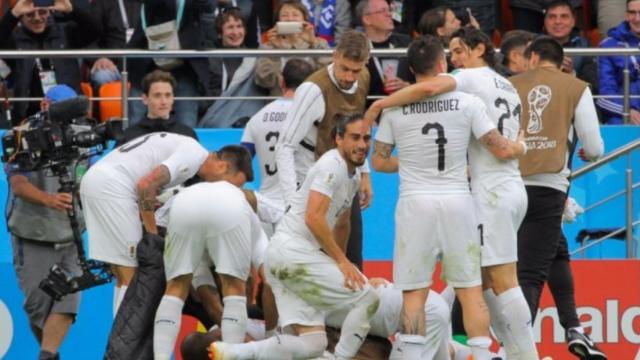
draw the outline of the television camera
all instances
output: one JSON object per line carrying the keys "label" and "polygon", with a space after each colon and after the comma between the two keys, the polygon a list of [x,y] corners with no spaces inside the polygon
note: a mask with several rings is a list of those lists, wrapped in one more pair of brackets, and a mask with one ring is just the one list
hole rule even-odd
{"label": "television camera", "polygon": [[[86,97],[81,96],[50,104],[49,109],[26,118],[21,124],[7,131],[2,138],[2,161],[8,165],[9,169],[22,172],[49,170],[59,178],[60,187],[59,192],[76,193],[76,169],[81,162],[87,162],[90,157],[101,154],[107,147],[109,140],[116,140],[122,133],[122,121],[108,121],[102,124],[88,117],[89,101]],[[107,266],[102,262],[86,259],[74,206],[67,211],[78,254],[78,262],[82,271],[80,275],[70,274],[57,264],[52,267],[47,277],[40,284],[40,288],[57,300],[68,294],[110,282],[113,276]],[[74,203],[78,197],[73,196]]]}

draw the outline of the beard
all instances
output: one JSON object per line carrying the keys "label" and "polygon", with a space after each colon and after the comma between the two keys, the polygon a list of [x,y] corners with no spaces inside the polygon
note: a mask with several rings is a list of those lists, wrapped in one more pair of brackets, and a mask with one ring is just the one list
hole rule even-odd
{"label": "beard", "polygon": [[358,167],[359,167],[365,164],[367,158],[367,154],[368,153],[364,152],[364,156],[360,157],[360,154],[354,151],[348,159],[348,162],[352,164],[353,166]]}

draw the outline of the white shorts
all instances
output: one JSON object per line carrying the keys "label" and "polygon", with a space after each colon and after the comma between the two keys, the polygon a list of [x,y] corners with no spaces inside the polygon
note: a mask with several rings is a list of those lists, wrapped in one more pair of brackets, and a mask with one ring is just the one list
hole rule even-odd
{"label": "white shorts", "polygon": [[281,220],[284,215],[285,211],[285,204],[281,201],[275,200],[268,197],[256,191],[254,193],[255,197],[256,195],[257,207],[256,211],[259,218],[262,222],[275,225]]}
{"label": "white shorts", "polygon": [[479,185],[473,195],[476,206],[477,221],[482,225],[482,250],[481,263],[483,267],[517,262],[517,233],[527,209],[527,195],[523,182],[514,180],[502,183],[496,186],[489,188]]}
{"label": "white shorts", "polygon": [[432,277],[439,254],[442,256],[442,277],[451,286],[457,288],[466,288],[481,285],[480,260],[481,247],[473,200],[470,194],[425,194],[400,197],[397,204],[395,217],[396,225],[396,235],[394,248],[393,275],[395,286],[402,290],[412,290],[430,287],[432,283]]}
{"label": "white shorts", "polygon": [[193,272],[192,283],[191,283],[194,289],[197,289],[202,286],[210,286],[214,288],[217,288],[211,269],[212,263],[207,253]]}
{"label": "white shorts", "polygon": [[344,306],[349,306],[356,303],[373,289],[367,284],[362,290],[354,291],[344,287],[344,277],[334,260],[319,249],[314,249],[310,243],[304,244],[307,240],[288,239],[286,235],[277,235],[270,241],[265,260],[265,271],[267,279],[272,288],[276,301],[279,317],[279,324],[282,328],[294,324],[312,326],[325,325],[325,317],[328,312]]}
{"label": "white shorts", "polygon": [[[201,261],[208,253],[210,258],[216,266],[216,272],[220,274],[229,275],[245,281],[250,273],[252,257],[251,224],[249,217],[238,214],[238,224],[221,233],[207,223],[201,223],[194,224],[194,220],[186,216],[179,216],[180,212],[172,211],[165,241],[164,259],[166,279],[171,280],[178,276],[193,273]],[[178,216],[174,216],[177,212]]]}
{"label": "white shorts", "polygon": [[80,193],[88,235],[88,252],[90,258],[112,264],[133,267],[138,267],[136,248],[142,237],[142,226],[137,203],[132,200],[115,198],[107,200]]}

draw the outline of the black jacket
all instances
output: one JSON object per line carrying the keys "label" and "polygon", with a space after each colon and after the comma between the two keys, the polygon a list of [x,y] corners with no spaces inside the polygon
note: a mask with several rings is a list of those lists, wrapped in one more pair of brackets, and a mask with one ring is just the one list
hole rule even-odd
{"label": "black jacket", "polygon": [[121,145],[140,136],[156,132],[165,132],[174,133],[191,137],[198,141],[197,135],[191,127],[178,123],[172,114],[169,119],[165,120],[157,119],[150,119],[146,116],[138,123],[127,128],[120,139],[118,139],[115,145],[116,147]]}
{"label": "black jacket", "polygon": [[[100,23],[103,29],[102,35],[95,43],[96,47],[102,49],[123,49],[126,45],[126,28],[123,21],[118,0],[92,0],[92,11],[95,17]],[[130,28],[135,28],[139,25],[141,0],[123,0],[124,6]]]}
{"label": "black jacket", "polygon": [[[50,17],[50,22],[43,34],[35,34],[18,25],[19,19],[13,16],[12,11],[7,11],[0,22],[0,48],[5,49],[35,50],[78,49],[86,46],[100,36],[102,28],[87,9],[80,6],[75,6],[69,14],[70,21],[62,23],[57,23]],[[15,60],[12,65],[15,94],[18,97],[36,97],[43,96],[40,86],[40,81],[36,76],[36,64],[34,58]],[[51,59],[58,84],[65,84],[75,89],[77,93],[81,93],[80,85],[81,79],[80,67],[76,58],[57,58]],[[28,106],[27,102],[16,102],[14,106],[13,117],[14,121],[19,121],[28,115],[27,110]],[[38,89],[35,94],[31,89]]]}
{"label": "black jacket", "polygon": [[[599,94],[598,66],[596,57],[588,56],[572,56],[574,70],[578,78],[590,84],[592,94]],[[569,41],[561,45],[565,48],[589,48],[591,47],[588,40],[580,35],[579,29],[574,28],[571,33]]]}
{"label": "black jacket", "polygon": [[[184,13],[178,33],[181,49],[186,50],[202,50],[206,48],[206,44],[200,14],[205,11],[210,11],[214,8],[212,0],[185,0]],[[145,5],[146,26],[152,26],[176,19],[177,9],[177,4],[175,0],[141,0]],[[129,61],[129,73],[134,87],[140,88],[142,79],[147,73],[156,69],[155,63],[149,58],[143,59],[133,59]],[[206,94],[209,81],[209,75],[208,62],[206,58],[187,58],[185,66],[190,66],[197,76],[202,91]],[[135,49],[148,49],[148,43],[141,22],[136,27],[131,39],[126,47]]]}

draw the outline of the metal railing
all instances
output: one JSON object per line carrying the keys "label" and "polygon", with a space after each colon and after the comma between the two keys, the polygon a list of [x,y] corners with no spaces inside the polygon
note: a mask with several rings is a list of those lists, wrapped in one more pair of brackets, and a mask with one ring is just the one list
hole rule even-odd
{"label": "metal railing", "polygon": [[[59,58],[93,58],[106,57],[122,59],[122,94],[121,98],[124,122],[128,120],[128,102],[129,98],[126,85],[128,81],[127,60],[138,58],[199,58],[222,57],[317,57],[330,56],[334,53],[332,49],[293,50],[263,49],[232,49],[157,51],[125,49],[127,50],[76,50],[0,51],[0,59],[11,59],[36,57]],[[623,98],[623,118],[625,123],[629,122],[630,106],[630,98],[640,98],[640,94],[630,94],[629,55],[640,56],[640,49],[634,48],[584,48],[580,49],[565,49],[565,54],[583,56],[625,56],[626,67],[623,73],[623,96],[605,96],[595,95],[594,98]],[[274,97],[265,96],[252,98],[230,97],[176,97],[176,101],[193,100],[241,100],[252,99],[261,100],[274,99]],[[406,49],[397,48],[395,49],[371,49],[371,56],[399,57],[406,56]],[[10,101],[28,101],[41,100],[36,98],[11,98]],[[92,97],[96,100],[113,100],[113,98],[106,98]],[[141,98],[131,98],[136,101]]]}
{"label": "metal railing", "polygon": [[578,248],[571,252],[572,255],[582,252],[587,249],[606,240],[624,232],[625,233],[626,249],[627,258],[634,258],[634,247],[633,230],[640,222],[640,220],[634,222],[633,215],[633,189],[640,187],[640,183],[633,184],[633,173],[632,152],[640,147],[640,140],[636,140],[618,148],[597,161],[586,165],[572,172],[568,180],[574,180],[611,162],[623,156],[627,155],[627,168],[625,172],[625,189],[607,197],[585,208],[585,213],[622,195],[625,195],[625,226]]}

